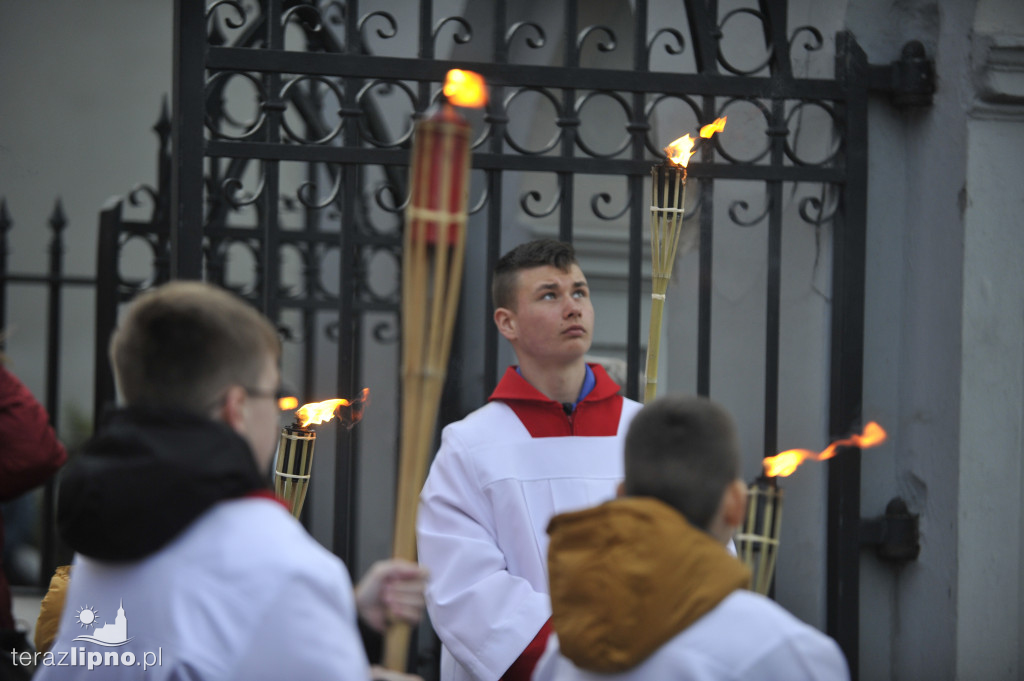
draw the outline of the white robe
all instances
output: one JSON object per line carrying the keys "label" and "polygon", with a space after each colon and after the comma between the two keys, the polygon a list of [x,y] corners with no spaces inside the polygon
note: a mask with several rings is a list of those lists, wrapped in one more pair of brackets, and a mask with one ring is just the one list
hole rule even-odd
{"label": "white robe", "polygon": [[[358,631],[351,582],[342,562],[314,541],[282,505],[264,498],[229,500],[215,505],[160,551],[135,562],[109,563],[76,556],[57,636],[51,649],[53,666],[41,664],[36,680],[75,679],[203,680],[274,681],[297,679],[369,680],[369,666]],[[93,634],[109,624],[116,625],[93,637],[128,639],[122,646],[109,646],[73,638]],[[98,613],[97,627],[83,627],[83,610]],[[88,670],[89,653],[102,654],[105,663]],[[125,652],[134,656],[135,666],[124,666]],[[113,652],[120,664],[111,665]]]}
{"label": "white robe", "polygon": [[588,507],[611,499],[623,475],[622,441],[631,418],[642,405],[624,399],[616,436],[532,437],[509,406],[496,400],[444,429],[440,448],[422,492],[417,524],[419,561],[430,569],[426,601],[432,624],[442,642],[441,681],[497,681],[551,617],[546,565],[548,521],[556,514]]}
{"label": "white robe", "polygon": [[594,673],[577,667],[559,652],[557,635],[552,634],[545,652],[534,671],[533,681],[780,681],[849,681],[849,674],[844,656],[835,641],[799,620],[773,601],[753,592],[738,589],[692,625],[671,639],[644,661],[626,672],[615,674]]}

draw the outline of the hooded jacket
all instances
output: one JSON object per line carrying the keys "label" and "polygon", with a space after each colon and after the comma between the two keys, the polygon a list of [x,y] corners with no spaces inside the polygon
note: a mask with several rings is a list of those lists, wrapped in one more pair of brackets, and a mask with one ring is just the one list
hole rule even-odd
{"label": "hooded jacket", "polygon": [[[49,415],[24,384],[0,363],[0,502],[7,502],[48,480],[66,462],[66,451],[49,422]],[[4,526],[2,513],[0,513],[0,631],[15,629],[15,624],[12,613],[10,589],[2,558],[4,543]]]}
{"label": "hooded jacket", "polygon": [[191,414],[134,407],[114,412],[99,433],[85,444],[81,453],[64,469],[59,494],[57,520],[61,536],[77,553],[103,561],[131,561],[150,555],[162,548],[217,502],[246,495],[267,487],[267,481],[257,468],[251,448],[243,438],[225,424]]}
{"label": "hooded jacket", "polygon": [[[252,681],[291,679],[330,679],[362,681],[370,677],[369,666],[356,624],[356,607],[347,569],[341,561],[314,540],[282,505],[273,501],[247,442],[226,425],[196,416],[133,409],[118,412],[67,469],[60,495],[59,525],[63,535],[77,551],[51,652],[55,661],[75,651],[102,660],[95,669],[80,657],[77,666],[42,665],[35,678],[39,681],[101,678],[107,681],[127,681],[138,678]],[[114,643],[121,659],[133,654],[137,664],[107,664],[107,645]],[[90,609],[92,627],[83,627],[82,608]],[[137,668],[147,662],[157,664],[144,673]]]}
{"label": "hooded jacket", "polygon": [[626,497],[586,510],[555,516],[549,526],[549,569],[553,629],[558,635],[562,653],[580,668],[601,673],[619,672],[635,667],[668,641],[711,610],[735,590],[749,587],[750,571],[711,536],[689,524],[683,516],[664,503],[651,498]]}

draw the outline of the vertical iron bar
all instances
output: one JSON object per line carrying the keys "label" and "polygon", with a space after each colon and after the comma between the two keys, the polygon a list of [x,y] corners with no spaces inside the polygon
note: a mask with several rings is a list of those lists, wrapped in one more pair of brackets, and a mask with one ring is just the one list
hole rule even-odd
{"label": "vertical iron bar", "polygon": [[[499,169],[487,170],[488,218],[486,248],[486,299],[490,302],[490,295],[493,269],[501,255],[502,194],[503,171]],[[496,84],[490,86],[490,95],[485,120],[490,126],[489,152],[500,155],[504,148],[504,136],[508,120],[504,106],[504,86]],[[495,388],[501,369],[498,365],[498,332],[489,314],[484,320],[484,374],[485,394],[489,395]],[[507,0],[495,0],[493,24],[494,64],[504,64],[508,63],[508,47],[506,41],[507,19]],[[492,305],[488,301],[487,308],[493,313]]]}
{"label": "vertical iron bar", "polygon": [[171,238],[171,278],[202,279],[202,254],[204,166],[204,89],[207,46],[205,31],[204,3],[193,0],[175,0],[174,31],[173,101],[175,109],[172,125]]}
{"label": "vertical iron bar", "polygon": [[[714,236],[713,194],[710,181],[702,181],[700,185],[699,262],[697,352],[697,394],[706,396],[710,394],[712,327],[712,295]],[[711,0],[706,3],[686,2],[698,73],[717,74],[717,53],[720,34],[717,29],[717,0]],[[713,113],[705,101],[705,116]]]}
{"label": "vertical iron bar", "polygon": [[[845,89],[845,128],[842,143],[846,166],[846,185],[842,191],[834,229],[829,429],[832,435],[847,434],[861,416],[867,207],[867,133],[868,71],[866,55],[849,32],[837,34],[836,76]],[[853,680],[858,678],[859,656],[859,596],[860,450],[851,449],[828,462],[828,531],[826,620],[828,633],[835,638],[845,653]]]}
{"label": "vertical iron bar", "polygon": [[[300,404],[312,396],[317,372],[317,311],[314,305],[301,309],[302,327],[302,342],[304,349],[302,361],[301,385],[296,387],[301,393]],[[319,210],[306,206],[304,212],[304,230],[308,238],[303,251],[303,278],[306,296],[314,300],[319,290],[317,283],[321,274],[317,258],[320,245],[313,237],[321,228]],[[315,166],[307,163],[306,170],[306,180],[314,184],[317,178]],[[319,96],[314,93],[315,83],[309,83],[310,100],[319,108],[322,103]]]}
{"label": "vertical iron bar", "polygon": [[[698,295],[697,363],[697,394],[704,396],[710,395],[712,322],[712,296],[714,228],[713,179],[707,178],[701,180],[699,184],[700,205],[699,224],[699,272]],[[704,98],[703,113],[706,122],[710,122],[716,115],[714,98]],[[702,145],[702,160],[708,160],[710,153],[708,149],[709,145]]]}
{"label": "vertical iron bar", "polygon": [[791,79],[792,75],[789,40],[787,36],[788,26],[788,0],[759,0],[760,8],[764,20],[763,24],[766,46],[771,52],[770,71],[773,77]]}
{"label": "vertical iron bar", "polygon": [[[767,197],[769,214],[768,237],[768,267],[766,287],[766,311],[763,456],[768,458],[777,452],[778,424],[780,327],[781,257],[783,196],[781,180],[769,180],[767,184]],[[769,130],[771,147],[771,163],[773,168],[781,169],[784,161],[784,146],[787,133],[784,100],[774,99],[772,103],[772,119]]]}
{"label": "vertical iron bar", "polygon": [[[338,374],[337,386],[347,395],[354,395],[354,371],[356,359],[355,288],[355,262],[358,239],[357,213],[355,209],[359,187],[359,167],[352,164],[342,166],[344,194],[339,233],[340,278],[338,346],[337,368]],[[334,526],[333,550],[352,571],[356,565],[354,537],[357,507],[356,490],[357,462],[352,435],[339,430],[336,440],[336,461],[334,495]],[[344,82],[343,125],[344,147],[359,148],[359,109],[356,97],[360,84],[353,78]],[[359,0],[350,0],[346,6],[345,25],[345,48],[349,54],[360,54],[359,19]]]}
{"label": "vertical iron bar", "polygon": [[717,73],[717,54],[719,34],[717,24],[717,0],[706,0],[701,2],[690,1],[684,2],[690,31],[690,37],[693,47],[696,69],[698,73]]}
{"label": "vertical iron bar", "polygon": [[[579,122],[575,109],[575,88],[564,88],[562,95],[562,108],[557,122],[561,136],[560,153],[563,158],[572,158],[575,152],[576,140]],[[557,179],[559,210],[559,240],[572,243],[573,239],[574,199],[574,172],[558,172]],[[579,66],[580,51],[577,42],[578,9],[576,0],[565,0],[564,13],[564,68],[573,69]]]}
{"label": "vertical iron bar", "polygon": [[[63,234],[67,222],[61,202],[58,198],[50,223],[53,234],[50,249],[48,286],[48,298],[46,382],[46,406],[52,426],[56,429],[59,423],[59,388],[63,264],[64,247]],[[42,535],[40,583],[46,585],[56,566],[56,545],[54,532],[44,531]],[[42,516],[42,528],[52,528],[55,524],[55,480],[51,477],[44,486]]]}
{"label": "vertical iron bar", "polygon": [[[151,219],[153,224],[166,230],[170,218],[168,209],[171,198],[171,157],[169,148],[172,129],[172,123],[166,94],[162,99],[160,114],[157,121],[152,128],[158,137],[157,156],[157,194]],[[161,278],[161,270],[157,268],[157,281],[166,281],[166,277]]]}
{"label": "vertical iron bar", "polygon": [[[262,161],[264,177],[264,185],[262,197],[262,233],[258,259],[259,305],[264,314],[276,324],[280,317],[279,286],[279,265],[280,259],[279,228],[280,161],[276,159],[266,159]],[[279,97],[281,86],[281,76],[274,71],[264,75],[267,87],[266,100],[263,105],[266,116],[266,141],[273,146],[281,142],[281,122],[286,106],[285,102]],[[284,49],[281,0],[268,0],[266,7],[267,14],[266,29],[267,49],[279,51]]]}
{"label": "vertical iron bar", "polygon": [[700,182],[701,208],[699,230],[699,273],[698,296],[697,365],[697,393],[707,397],[710,393],[710,378],[712,282],[714,232],[713,227],[713,213],[710,209],[710,182]]}
{"label": "vertical iron bar", "polygon": [[118,285],[119,272],[118,268],[119,250],[118,237],[123,205],[121,199],[114,199],[106,204],[100,214],[96,266],[96,316],[94,357],[93,429],[98,430],[105,408],[116,400],[116,392],[108,350],[109,343],[116,323],[119,300]]}
{"label": "vertical iron bar", "polygon": [[[626,396],[636,400],[640,400],[641,312],[644,219],[647,213],[644,198],[644,175],[632,175],[628,179],[630,197],[628,247],[627,314],[626,381],[623,387]],[[647,47],[648,0],[636,0],[634,8],[634,71],[645,73],[649,71],[649,55]],[[646,117],[646,98],[642,92],[637,91],[632,94],[633,120],[630,125],[632,159],[643,160],[646,154],[646,137],[650,127]]]}
{"label": "vertical iron bar", "polygon": [[[419,31],[419,57],[425,59],[433,59],[435,55],[435,48],[433,34],[433,5],[432,0],[420,0]],[[420,83],[421,86],[430,84],[427,83]]]}

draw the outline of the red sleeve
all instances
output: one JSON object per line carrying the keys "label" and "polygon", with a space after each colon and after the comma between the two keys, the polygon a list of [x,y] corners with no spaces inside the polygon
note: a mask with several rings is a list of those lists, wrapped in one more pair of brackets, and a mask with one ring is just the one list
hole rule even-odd
{"label": "red sleeve", "polygon": [[7,501],[41,484],[51,477],[67,459],[66,452],[49,423],[49,418],[45,409],[33,396],[24,384],[5,368],[0,365],[0,501]]}
{"label": "red sleeve", "polygon": [[501,677],[500,681],[530,681],[535,666],[546,649],[547,641],[552,630],[550,617],[532,641],[528,645],[518,658]]}

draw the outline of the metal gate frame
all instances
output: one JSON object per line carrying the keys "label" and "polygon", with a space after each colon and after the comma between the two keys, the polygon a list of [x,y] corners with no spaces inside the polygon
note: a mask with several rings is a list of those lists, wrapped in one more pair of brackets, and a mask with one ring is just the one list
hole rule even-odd
{"label": "metal gate frame", "polygon": [[[432,0],[419,0],[416,58],[376,57],[367,53],[363,33],[371,16],[397,26],[396,18],[383,11],[361,13],[359,0],[318,4],[299,0],[260,0],[257,12],[234,0],[208,1],[176,0],[169,259],[171,278],[209,277],[218,241],[243,238],[253,245],[261,278],[254,301],[274,320],[287,304],[339,310],[337,384],[344,395],[355,389],[360,356],[358,329],[367,310],[397,312],[398,300],[368,300],[360,262],[362,249],[385,249],[400,257],[398,240],[374,231],[360,207],[370,200],[360,168],[383,165],[401,193],[408,159],[408,138],[392,144],[367,143],[366,129],[374,127],[373,96],[364,96],[366,83],[413,81],[416,113],[428,109],[448,68],[463,67],[481,72],[493,90],[486,118],[488,137],[474,149],[472,165],[486,174],[487,270],[500,257],[502,173],[515,169],[556,173],[559,181],[558,226],[561,239],[573,240],[573,179],[577,173],[626,176],[629,188],[627,361],[629,397],[639,395],[644,204],[643,185],[658,154],[649,137],[648,103],[653,96],[680,96],[694,101],[703,123],[711,121],[723,99],[757,102],[769,120],[768,163],[722,162],[721,155],[707,154],[690,165],[689,176],[700,180],[703,205],[710,207],[715,178],[763,181],[766,187],[769,260],[765,370],[764,454],[777,452],[783,184],[789,182],[815,182],[834,189],[839,202],[830,219],[834,237],[828,434],[845,436],[861,419],[867,179],[868,90],[913,93],[927,88],[919,82],[899,82],[900,67],[871,67],[850,33],[836,36],[835,80],[794,78],[790,50],[800,32],[821,46],[823,36],[811,26],[789,30],[786,0],[763,0],[742,11],[762,22],[767,60],[753,70],[736,69],[719,50],[723,23],[715,0],[685,2],[695,73],[652,72],[649,57],[658,37],[683,39],[679,27],[649,27],[649,0],[634,0],[633,69],[615,70],[580,67],[580,45],[595,29],[615,38],[609,26],[579,26],[579,0],[563,0],[562,19],[569,35],[560,67],[509,63],[509,43],[523,24],[509,25],[507,0],[493,0],[491,60],[467,63],[435,58],[437,30],[450,21],[468,27],[463,17],[436,17]],[[844,650],[856,679],[858,648],[860,489],[860,452],[852,451],[828,463],[827,628]],[[279,163],[286,161],[333,164],[339,168],[330,203],[340,208],[343,230],[329,235],[310,226],[298,234],[280,229]],[[286,240],[304,247],[334,239],[341,252],[340,296],[289,302],[280,295],[277,249]],[[524,87],[548,92],[560,106],[558,154],[530,154],[510,148],[505,136],[507,95]],[[576,100],[585,90],[612,93],[630,106],[628,153],[615,157],[582,151],[577,136]],[[833,115],[839,150],[821,165],[800,161],[787,142],[787,102],[822,102]],[[701,241],[698,344],[698,392],[710,390],[712,209],[699,211]],[[216,102],[225,73],[247,78],[259,92],[257,123],[233,139],[218,132],[223,116]],[[263,163],[258,224],[245,228],[227,226],[224,186],[247,162]],[[351,442],[339,441],[334,552],[351,560],[356,457]],[[337,130],[317,124],[318,92],[330,87],[334,83],[340,106]],[[286,126],[285,110],[297,106],[316,143],[305,143]],[[497,332],[488,324],[485,330],[485,376],[497,376]],[[291,21],[301,27],[309,39],[306,51],[284,50],[285,28]],[[211,17],[230,12],[229,24],[244,36],[227,45]],[[296,95],[301,83],[310,84],[304,103]],[[311,212],[318,208],[297,196]]]}

